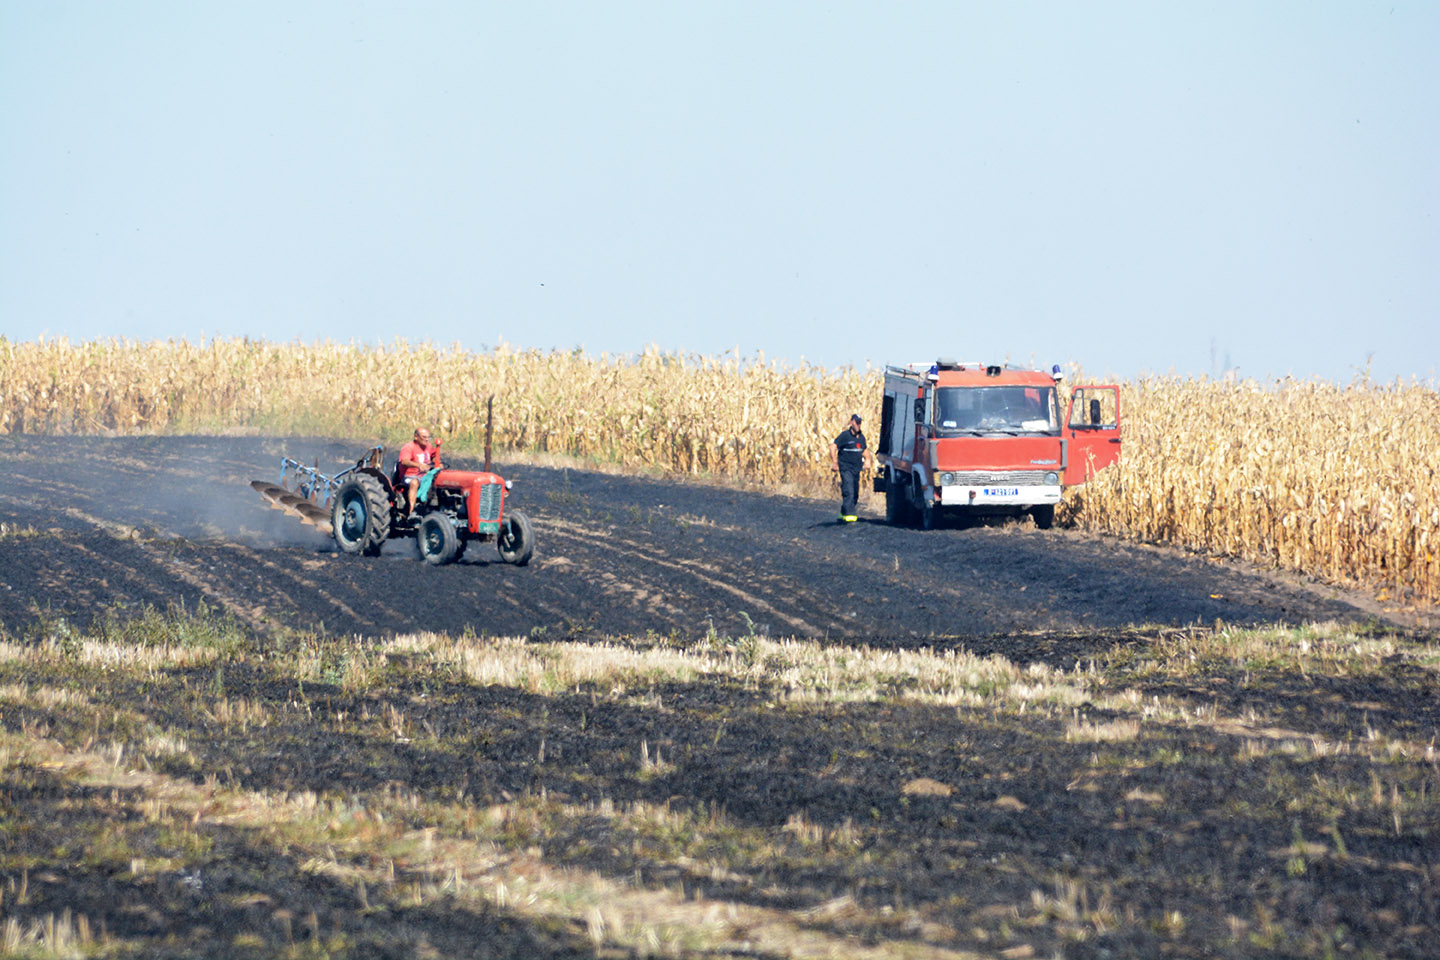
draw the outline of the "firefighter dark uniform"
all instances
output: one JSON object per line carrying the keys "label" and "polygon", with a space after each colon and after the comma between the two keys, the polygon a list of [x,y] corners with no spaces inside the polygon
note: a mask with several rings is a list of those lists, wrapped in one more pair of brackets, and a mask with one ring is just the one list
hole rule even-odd
{"label": "firefighter dark uniform", "polygon": [[842,502],[839,519],[843,522],[855,522],[858,518],[856,514],[860,475],[868,449],[867,441],[860,427],[861,417],[852,415],[851,425],[836,438],[833,444],[835,451],[834,462],[839,474]]}

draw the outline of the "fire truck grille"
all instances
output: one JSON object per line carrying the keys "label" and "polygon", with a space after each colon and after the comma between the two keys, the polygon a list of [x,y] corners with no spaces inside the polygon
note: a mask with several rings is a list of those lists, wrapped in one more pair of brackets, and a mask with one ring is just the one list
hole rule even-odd
{"label": "fire truck grille", "polygon": [[478,518],[481,530],[492,532],[498,529],[498,522],[500,514],[502,497],[502,485],[498,483],[486,483],[480,488]]}
{"label": "fire truck grille", "polygon": [[938,476],[942,485],[980,486],[1001,484],[1019,486],[1045,485],[1045,471],[1021,470],[1019,471],[965,471],[943,472]]}

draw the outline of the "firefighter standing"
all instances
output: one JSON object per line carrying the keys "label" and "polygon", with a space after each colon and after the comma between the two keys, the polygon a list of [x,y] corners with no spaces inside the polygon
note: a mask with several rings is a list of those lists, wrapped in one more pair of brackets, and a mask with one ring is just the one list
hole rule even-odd
{"label": "firefighter standing", "polygon": [[857,521],[856,509],[861,469],[871,469],[872,459],[866,438],[861,429],[862,418],[857,414],[852,414],[848,428],[837,437],[831,446],[832,471],[838,472],[841,488],[842,502],[839,521],[848,523]]}

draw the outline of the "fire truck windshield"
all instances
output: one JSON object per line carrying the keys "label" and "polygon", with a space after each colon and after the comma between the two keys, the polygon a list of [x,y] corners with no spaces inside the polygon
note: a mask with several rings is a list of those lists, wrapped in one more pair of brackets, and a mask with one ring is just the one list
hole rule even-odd
{"label": "fire truck windshield", "polygon": [[979,386],[973,387],[942,387],[937,390],[933,425],[939,437],[984,434],[1028,434],[1057,435],[1060,429],[1054,388],[1034,386]]}

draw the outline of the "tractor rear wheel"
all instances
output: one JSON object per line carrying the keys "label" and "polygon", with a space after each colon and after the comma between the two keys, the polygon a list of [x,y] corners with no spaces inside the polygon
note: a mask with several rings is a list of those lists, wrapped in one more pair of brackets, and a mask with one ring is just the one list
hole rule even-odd
{"label": "tractor rear wheel", "polygon": [[359,474],[344,482],[336,493],[332,506],[331,522],[333,537],[339,549],[346,554],[373,556],[378,555],[390,532],[391,516],[389,501],[379,480],[367,474]]}
{"label": "tractor rear wheel", "polygon": [[519,566],[527,565],[534,551],[534,538],[530,523],[524,513],[518,510],[507,510],[501,522],[497,540],[498,553],[503,561]]}
{"label": "tractor rear wheel", "polygon": [[417,533],[417,543],[421,557],[427,564],[440,565],[452,562],[458,558],[461,548],[461,541],[453,521],[443,513],[432,513],[425,516],[419,526]]}

